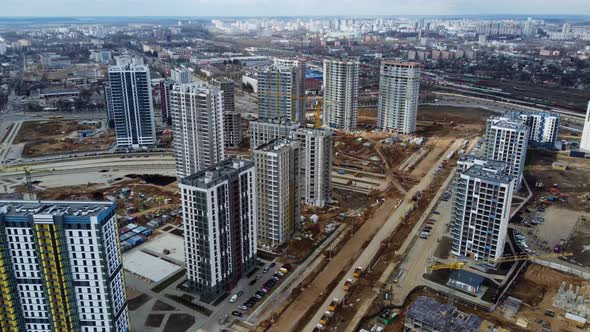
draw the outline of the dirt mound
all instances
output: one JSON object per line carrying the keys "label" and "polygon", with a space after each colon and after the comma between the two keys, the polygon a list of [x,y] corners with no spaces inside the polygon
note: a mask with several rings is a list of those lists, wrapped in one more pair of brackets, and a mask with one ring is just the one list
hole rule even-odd
{"label": "dirt mound", "polygon": [[541,265],[534,264],[529,266],[527,270],[524,275],[524,279],[532,282],[536,284],[544,286],[550,288],[558,289],[562,282],[581,286],[590,285],[590,282],[585,281],[581,278],[564,273]]}

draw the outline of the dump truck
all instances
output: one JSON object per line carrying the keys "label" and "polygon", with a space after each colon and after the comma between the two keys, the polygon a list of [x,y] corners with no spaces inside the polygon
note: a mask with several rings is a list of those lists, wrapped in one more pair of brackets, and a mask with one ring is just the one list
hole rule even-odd
{"label": "dump truck", "polygon": [[328,306],[328,311],[333,312],[335,311],[339,304],[339,299],[334,297]]}
{"label": "dump truck", "polygon": [[347,279],[345,282],[343,287],[346,292],[348,292],[352,286],[353,284],[353,280],[351,279]]}
{"label": "dump truck", "polygon": [[357,278],[361,278],[360,277],[363,269],[360,266],[356,268],[353,273],[353,277]]}

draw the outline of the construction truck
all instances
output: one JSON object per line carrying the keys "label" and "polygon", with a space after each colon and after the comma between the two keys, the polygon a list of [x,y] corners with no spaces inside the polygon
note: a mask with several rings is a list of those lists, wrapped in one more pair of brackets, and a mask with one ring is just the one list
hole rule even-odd
{"label": "construction truck", "polygon": [[353,285],[353,280],[351,279],[347,279],[345,282],[343,287],[344,291],[348,292],[351,288]]}
{"label": "construction truck", "polygon": [[353,273],[353,277],[357,278],[361,278],[360,277],[362,273],[362,269],[363,271],[362,266],[361,268],[360,266],[356,268]]}
{"label": "construction truck", "polygon": [[325,311],[321,318],[319,323],[323,325],[325,325],[329,324],[330,321],[333,314],[333,313],[329,311]]}
{"label": "construction truck", "polygon": [[339,305],[339,299],[334,297],[328,306],[328,311],[333,312],[336,310]]}

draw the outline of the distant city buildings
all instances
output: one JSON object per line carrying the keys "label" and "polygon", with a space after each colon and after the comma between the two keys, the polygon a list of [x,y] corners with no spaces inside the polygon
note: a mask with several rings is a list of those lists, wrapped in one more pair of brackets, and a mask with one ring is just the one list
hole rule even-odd
{"label": "distant city buildings", "polygon": [[122,66],[111,66],[108,71],[110,92],[108,96],[112,99],[108,102],[113,117],[118,146],[123,147],[136,148],[153,146],[156,142],[156,136],[153,107],[150,75],[148,67],[127,62],[127,64]]}
{"label": "distant city buildings", "polygon": [[174,145],[176,160],[177,177],[182,178],[212,166],[225,159],[224,146],[223,115],[223,92],[218,88],[202,83],[192,83],[190,84],[175,85],[170,93],[170,99],[171,113],[174,131]]}
{"label": "distant city buildings", "polygon": [[382,60],[381,65],[380,74],[378,114],[377,127],[382,130],[394,130],[403,134],[410,134],[416,131],[416,120],[418,104],[420,80],[420,64],[412,62],[402,62],[390,60]]}
{"label": "distant city buildings", "polygon": [[329,130],[319,129],[301,128],[293,133],[295,139],[300,143],[301,149],[300,165],[301,197],[305,204],[322,207],[330,201],[332,186],[331,178],[332,168],[333,133]]}
{"label": "distant city buildings", "polygon": [[258,246],[266,250],[274,250],[292,237],[299,222],[300,214],[300,146],[299,142],[290,139],[280,138],[258,147],[252,153],[256,171],[257,233],[258,237]]}
{"label": "distant city buildings", "polygon": [[299,128],[299,125],[286,119],[273,119],[264,121],[258,120],[249,122],[250,138],[250,149],[253,150],[260,146],[278,138],[286,138],[290,137],[292,133]]}
{"label": "distant city buildings", "polygon": [[185,68],[175,68],[170,71],[171,76],[171,80],[179,84],[187,84],[192,82],[192,74],[190,70]]}
{"label": "distant city buildings", "polygon": [[324,60],[323,66],[324,94],[324,102],[323,125],[330,128],[351,131],[356,130],[357,112],[358,106],[359,62],[355,60]]}
{"label": "distant city buildings", "polygon": [[213,80],[213,84],[217,86],[223,93],[223,109],[224,143],[226,148],[239,148],[243,139],[241,115],[239,111],[236,111],[235,104],[235,94],[234,83],[232,80],[225,78]]}
{"label": "distant city buildings", "polygon": [[2,285],[0,300],[2,304],[0,326],[1,331],[81,331],[85,332],[102,331],[116,332],[129,330],[129,318],[121,254],[119,244],[118,224],[115,215],[115,204],[110,202],[21,201],[0,201],[0,265],[0,281]]}
{"label": "distant city buildings", "polygon": [[584,122],[584,124],[581,141],[580,148],[583,152],[590,153],[590,102],[589,102],[586,115]]}
{"label": "distant city buildings", "polygon": [[484,155],[486,159],[505,162],[508,168],[508,174],[515,179],[514,186],[515,191],[520,190],[521,186],[529,138],[529,128],[524,120],[506,117],[490,117],[487,121]]}
{"label": "distant city buildings", "polygon": [[256,182],[254,162],[235,159],[227,159],[217,164],[180,180],[180,187],[185,237],[184,241],[187,276],[191,289],[206,298],[214,298],[226,291],[230,290],[256,266],[257,231],[256,227],[257,219],[255,186]]}
{"label": "distant city buildings", "polygon": [[515,178],[507,174],[507,163],[498,161],[477,159],[471,156],[465,156],[458,162],[453,195],[453,202],[451,214],[451,234],[453,238],[452,254],[461,257],[469,257],[475,260],[497,259],[502,257],[506,238],[513,192],[515,185]]}

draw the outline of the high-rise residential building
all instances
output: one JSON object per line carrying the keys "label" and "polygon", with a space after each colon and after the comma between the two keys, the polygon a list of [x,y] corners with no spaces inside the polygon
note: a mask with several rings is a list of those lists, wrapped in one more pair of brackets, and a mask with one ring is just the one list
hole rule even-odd
{"label": "high-rise residential building", "polygon": [[80,331],[84,332],[103,331],[119,332],[129,330],[129,319],[121,254],[119,247],[118,225],[115,214],[115,204],[110,202],[20,201],[0,201],[0,282],[2,286],[0,293],[0,331]]}
{"label": "high-rise residential building", "polygon": [[457,256],[464,257],[470,257],[475,260],[497,259],[502,257],[506,238],[508,224],[510,217],[510,210],[515,181],[514,177],[507,175],[507,167],[506,163],[498,161],[472,159],[461,162],[458,166],[453,193],[453,200],[451,216],[451,234],[453,238],[452,253]]}
{"label": "high-rise residential building", "polygon": [[324,103],[323,124],[330,128],[351,131],[356,130],[357,112],[358,106],[359,62],[355,60],[324,60],[323,67]]}
{"label": "high-rise residential building", "polygon": [[180,180],[180,187],[185,237],[184,241],[187,275],[192,290],[206,297],[213,298],[220,294],[233,288],[239,280],[255,267],[256,261],[257,233],[256,225],[257,219],[255,186],[256,180],[254,162],[235,159],[227,159],[215,165]]}
{"label": "high-rise residential building", "polygon": [[136,148],[155,145],[156,141],[156,136],[153,107],[151,86],[149,69],[142,65],[128,64],[123,66],[113,66],[109,68],[109,82],[112,111],[117,141],[117,145],[121,147],[131,147]]}
{"label": "high-rise residential building", "polygon": [[487,121],[487,125],[485,139],[484,157],[487,159],[505,162],[508,168],[508,174],[514,178],[515,191],[520,190],[522,181],[528,143],[529,137],[529,129],[524,120],[504,117],[490,117]]}
{"label": "high-rise residential building", "polygon": [[170,92],[172,91],[173,87],[176,83],[174,81],[165,79],[159,82],[159,87],[161,110],[162,124],[172,125],[172,121],[170,101]]}
{"label": "high-rise residential building", "polygon": [[589,102],[585,119],[584,124],[581,141],[580,148],[581,150],[585,152],[590,153],[590,102]]}
{"label": "high-rise residential building", "polygon": [[192,83],[190,84],[175,85],[170,94],[172,116],[174,132],[174,146],[176,158],[176,169],[178,178],[185,177],[214,165],[225,159],[224,148],[223,115],[223,92],[218,88],[202,83]]}
{"label": "high-rise residential building", "polygon": [[283,138],[274,140],[257,148],[253,152],[253,158],[256,168],[257,222],[258,246],[267,250],[273,250],[287,241],[292,237],[299,222],[300,214],[300,192],[299,185],[300,167],[299,169],[300,146],[298,141]]}
{"label": "high-rise residential building", "polygon": [[380,91],[379,98],[377,127],[382,130],[394,130],[403,134],[409,134],[415,132],[416,128],[416,120],[418,104],[420,79],[420,64],[413,62],[403,62],[391,60],[384,60],[381,62],[380,75]]}
{"label": "high-rise residential building", "polygon": [[192,74],[190,70],[186,68],[176,68],[171,70],[170,75],[171,73],[171,80],[179,84],[187,84],[192,82]]}
{"label": "high-rise residential building", "polygon": [[241,115],[239,111],[236,111],[235,104],[235,98],[234,83],[231,79],[223,78],[214,80],[213,82],[223,93],[223,112],[224,134],[224,143],[226,148],[238,148],[242,142],[243,137],[242,132],[242,128]]}
{"label": "high-rise residential building", "polygon": [[294,138],[300,143],[301,155],[300,159],[301,197],[305,204],[311,205],[319,207],[324,207],[330,200],[332,188],[331,176],[332,168],[332,149],[333,143],[332,138],[333,134],[330,130],[320,129],[301,128],[294,132]]}
{"label": "high-rise residential building", "polygon": [[297,107],[301,104],[298,100],[297,94],[299,87],[297,79],[297,69],[291,66],[283,65],[273,65],[257,72],[258,84],[258,113],[259,119],[263,121],[275,119],[285,119],[296,122],[300,121],[300,111]]}
{"label": "high-rise residential building", "polygon": [[107,114],[107,118],[110,128],[114,127],[113,101],[110,84],[111,83],[107,82],[104,85],[104,91],[105,107]]}
{"label": "high-rise residential building", "polygon": [[294,109],[295,116],[291,118],[291,121],[297,122],[304,126],[305,120],[305,102],[306,90],[305,86],[306,78],[306,63],[303,59],[293,58],[286,59],[280,58],[273,58],[274,65],[279,66],[284,66],[289,67],[294,69],[295,73],[295,79],[296,85],[294,93]]}
{"label": "high-rise residential building", "polygon": [[278,118],[280,119],[269,119],[265,121],[259,120],[249,122],[250,140],[250,144],[251,150],[253,150],[260,146],[278,138],[289,138],[293,132],[299,128],[299,125],[288,120]]}
{"label": "high-rise residential building", "polygon": [[558,137],[560,121],[560,114],[549,112],[522,112],[514,111],[505,113],[502,117],[513,118],[518,118],[524,120],[529,129],[529,145],[553,147]]}

